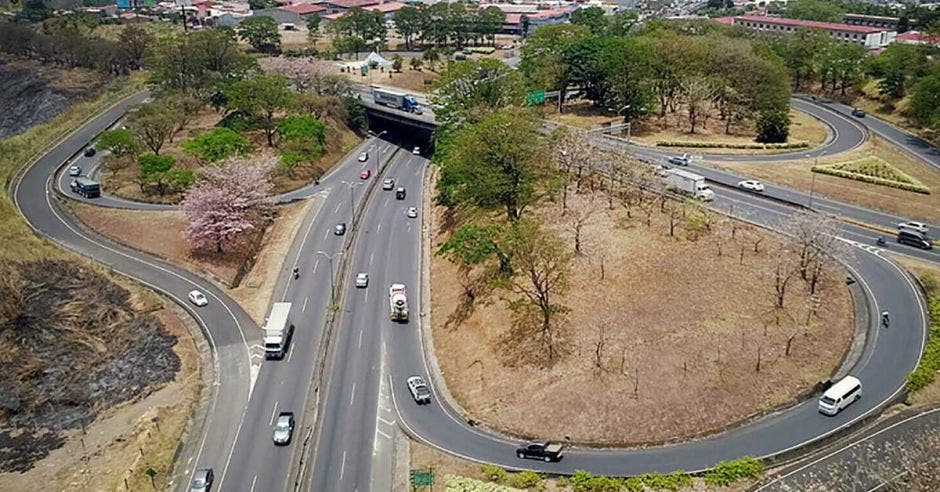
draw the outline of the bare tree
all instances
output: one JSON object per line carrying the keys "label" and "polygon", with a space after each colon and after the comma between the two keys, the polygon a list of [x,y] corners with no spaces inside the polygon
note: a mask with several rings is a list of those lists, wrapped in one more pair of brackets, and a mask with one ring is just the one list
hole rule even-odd
{"label": "bare tree", "polygon": [[585,170],[591,170],[598,153],[598,149],[585,131],[569,128],[562,128],[554,135],[553,158],[558,169],[562,171],[565,177],[565,181],[562,187],[562,200],[563,210],[567,210],[567,196],[570,183],[574,179],[577,184],[577,189],[580,190]]}
{"label": "bare tree", "polygon": [[785,306],[786,295],[789,285],[796,276],[799,270],[798,265],[794,263],[791,252],[784,250],[775,255],[775,261],[768,265],[772,270],[771,274],[773,283],[774,301],[774,307],[782,310]]}
{"label": "bare tree", "polygon": [[555,297],[561,294],[567,286],[569,277],[571,254],[564,243],[556,236],[540,229],[537,223],[525,220],[521,220],[512,225],[509,241],[516,273],[510,281],[511,290],[523,297],[510,302],[510,307],[516,315],[514,329],[524,335],[529,332],[533,320],[542,345],[547,353],[547,364],[552,364],[558,354],[555,329],[560,317],[570,311],[567,307],[556,301]]}
{"label": "bare tree", "polygon": [[597,211],[596,205],[592,201],[581,205],[576,209],[571,209],[568,218],[568,222],[574,234],[574,244],[576,255],[582,255],[582,231],[584,226],[588,224]]}
{"label": "bare tree", "polygon": [[713,84],[706,78],[699,76],[690,76],[681,83],[682,99],[686,106],[688,111],[688,119],[690,126],[690,132],[694,134],[700,118],[707,118],[709,109],[709,103],[715,98],[715,90]]}

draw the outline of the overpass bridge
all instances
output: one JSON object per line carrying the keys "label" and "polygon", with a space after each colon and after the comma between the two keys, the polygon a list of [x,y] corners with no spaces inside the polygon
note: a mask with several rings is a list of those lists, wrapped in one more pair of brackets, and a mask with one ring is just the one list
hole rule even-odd
{"label": "overpass bridge", "polygon": [[405,125],[414,129],[427,132],[433,132],[437,126],[435,116],[431,107],[424,98],[419,99],[422,105],[423,114],[418,115],[375,103],[370,87],[366,86],[361,86],[358,90],[357,95],[361,103],[366,110],[370,123],[385,124]]}

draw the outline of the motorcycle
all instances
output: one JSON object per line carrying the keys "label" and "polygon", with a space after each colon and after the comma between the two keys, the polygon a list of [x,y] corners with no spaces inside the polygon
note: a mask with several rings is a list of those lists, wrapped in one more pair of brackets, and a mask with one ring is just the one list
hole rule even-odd
{"label": "motorcycle", "polygon": [[882,237],[878,237],[876,241],[876,244],[879,246],[885,246],[886,244],[886,242],[884,238]]}
{"label": "motorcycle", "polygon": [[888,312],[883,312],[881,317],[882,323],[883,326],[887,328],[889,323],[889,316]]}
{"label": "motorcycle", "polygon": [[299,268],[295,267],[293,270],[293,275],[295,280],[299,278]]}

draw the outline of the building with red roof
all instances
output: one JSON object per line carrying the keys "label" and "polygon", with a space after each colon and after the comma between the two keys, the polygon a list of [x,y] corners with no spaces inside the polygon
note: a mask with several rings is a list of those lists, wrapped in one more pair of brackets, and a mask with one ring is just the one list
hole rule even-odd
{"label": "building with red roof", "polygon": [[857,43],[869,49],[877,49],[882,48],[895,40],[897,33],[884,28],[794,19],[763,16],[734,16],[731,21],[732,25],[739,26],[755,31],[791,34],[801,29],[809,29],[822,30],[826,32],[837,41]]}
{"label": "building with red roof", "polygon": [[906,44],[921,45],[940,46],[940,36],[931,36],[930,34],[917,31],[909,31],[898,35],[896,41],[900,43]]}

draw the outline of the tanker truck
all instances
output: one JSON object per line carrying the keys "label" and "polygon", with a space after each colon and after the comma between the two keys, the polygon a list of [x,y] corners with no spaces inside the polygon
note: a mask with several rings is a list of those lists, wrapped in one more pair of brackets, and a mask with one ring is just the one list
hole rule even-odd
{"label": "tanker truck", "polygon": [[389,289],[390,319],[394,321],[407,322],[409,316],[406,289],[404,284],[392,284]]}

